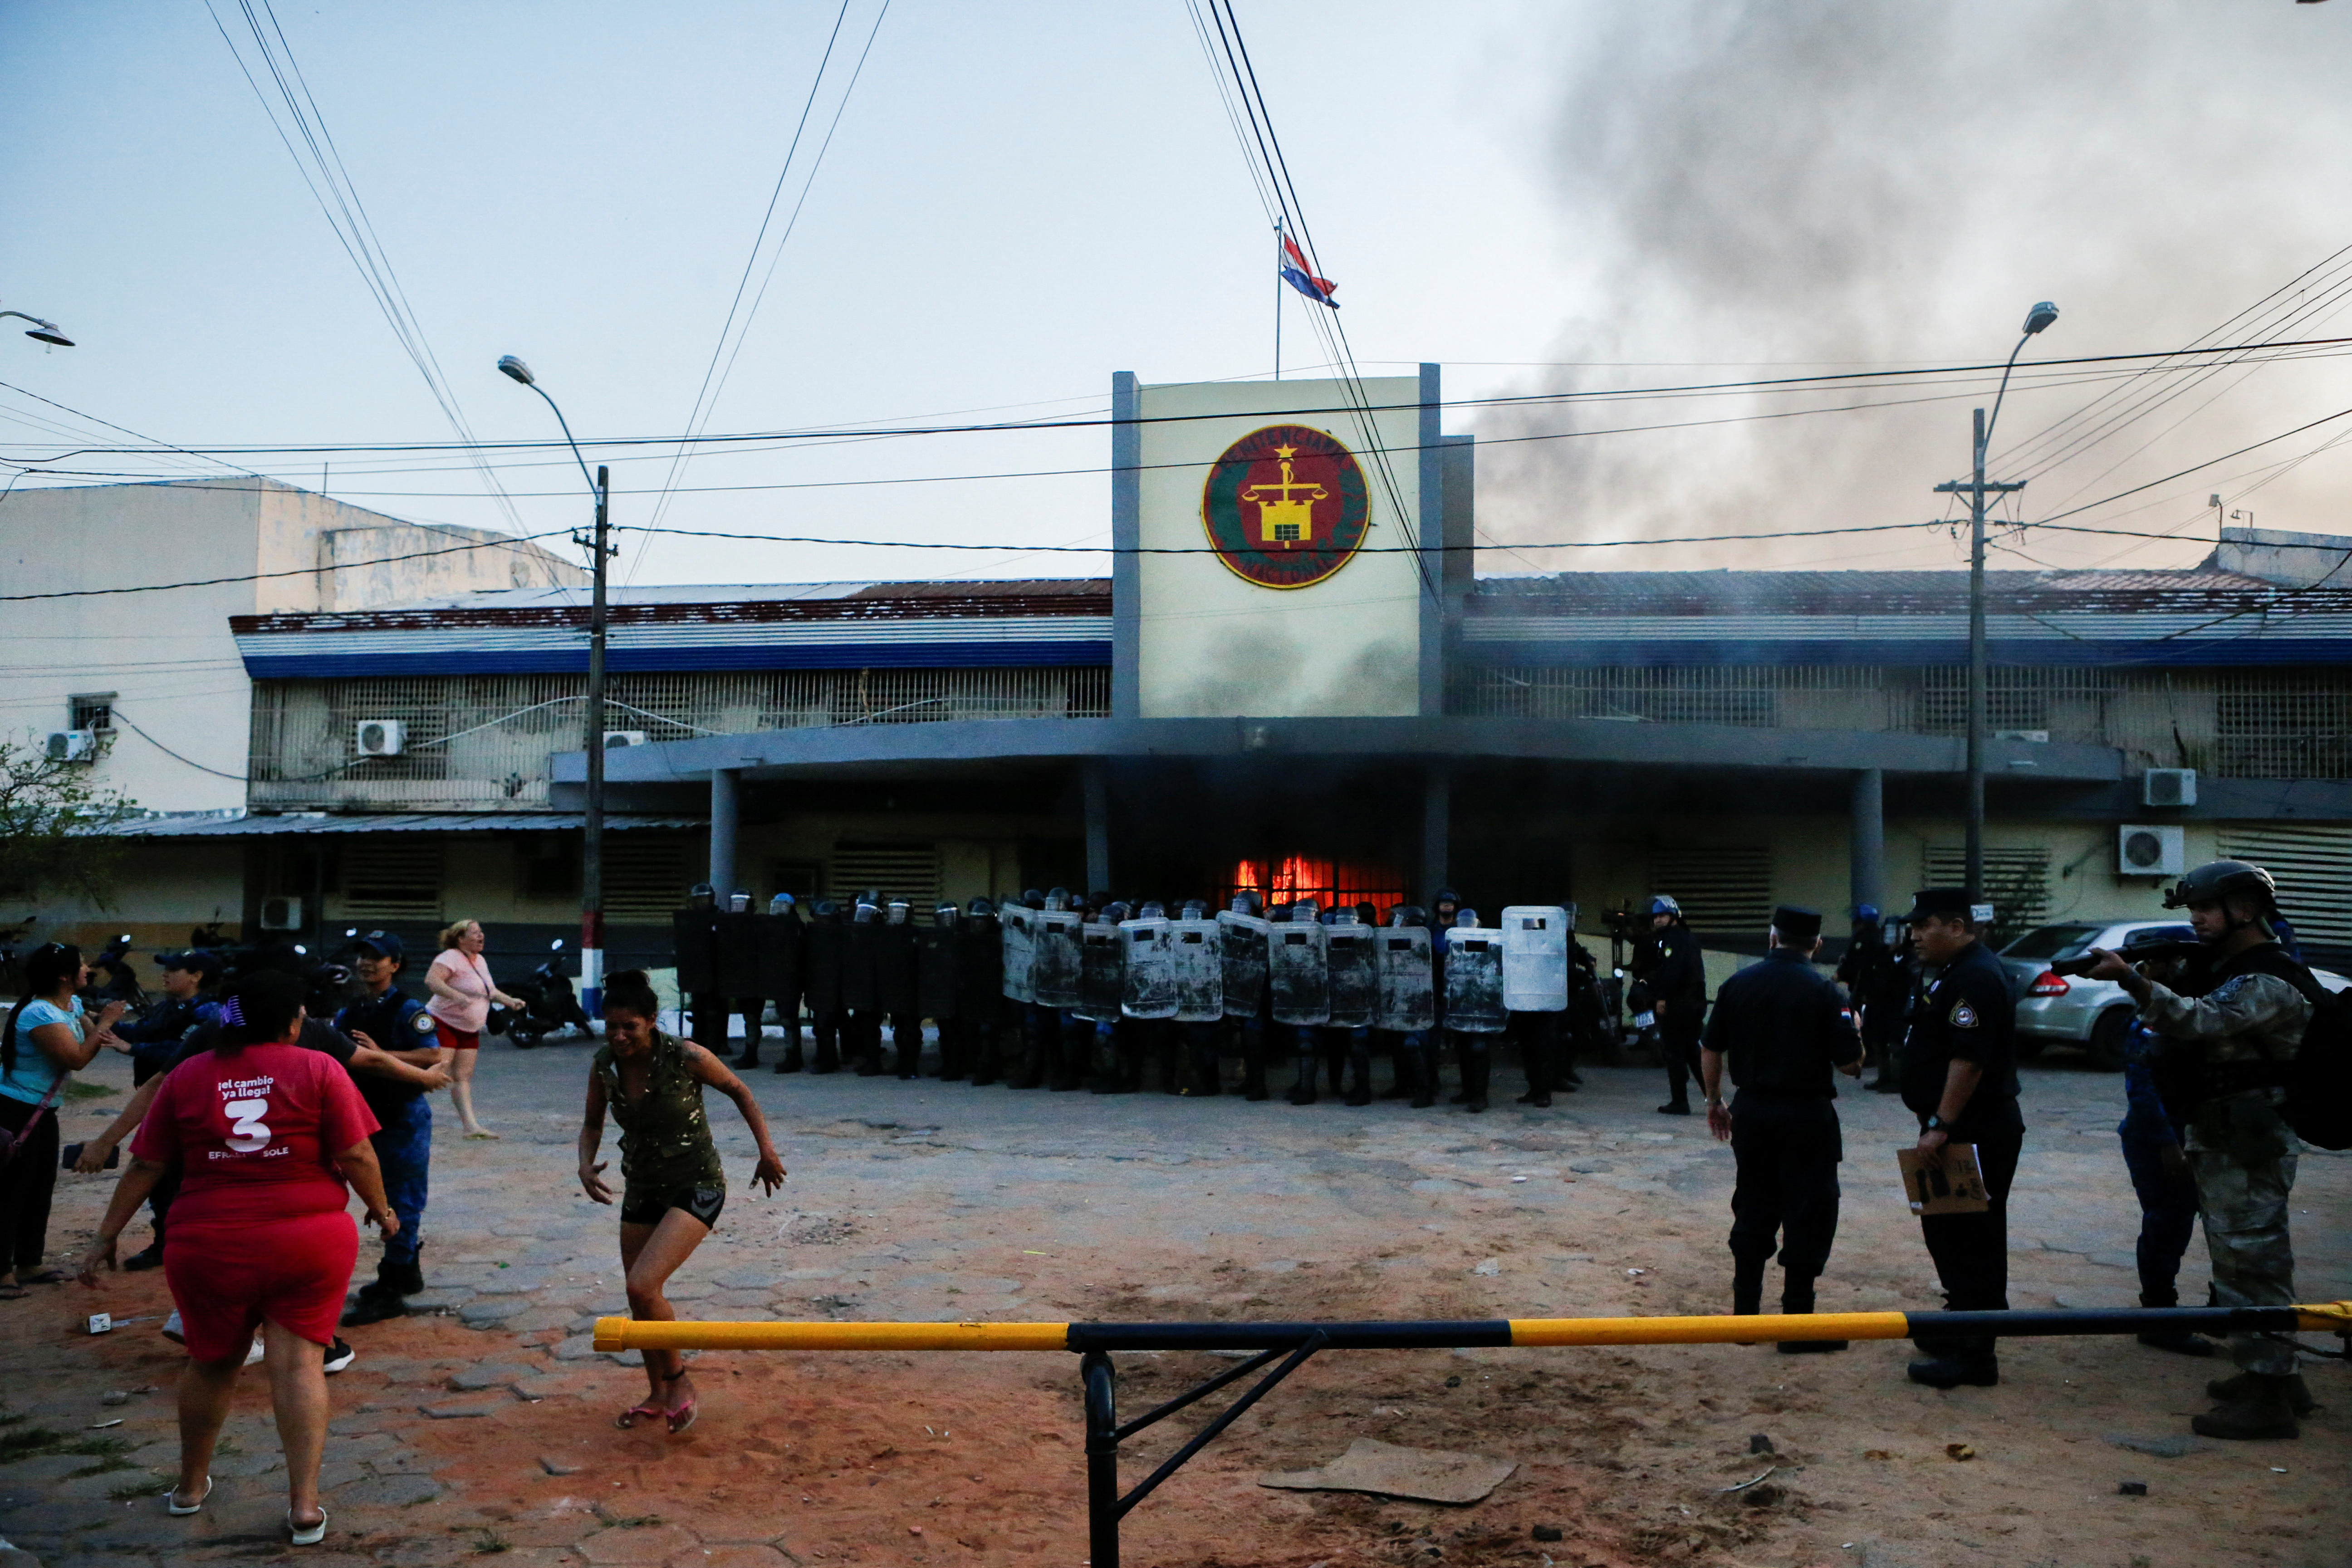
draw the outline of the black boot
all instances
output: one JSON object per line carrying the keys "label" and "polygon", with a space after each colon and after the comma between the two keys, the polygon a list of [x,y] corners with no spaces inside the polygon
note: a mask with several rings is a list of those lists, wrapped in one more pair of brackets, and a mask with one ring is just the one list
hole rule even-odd
{"label": "black boot", "polygon": [[[1815,1291],[1812,1279],[1791,1274],[1785,1277],[1781,1310],[1785,1315],[1811,1315],[1815,1310]],[[1825,1353],[1845,1351],[1851,1342],[1844,1340],[1782,1340],[1777,1348],[1782,1354]]]}
{"label": "black boot", "polygon": [[1948,1391],[1962,1385],[1994,1386],[1999,1383],[1998,1361],[1990,1338],[1916,1341],[1919,1349],[1926,1353],[1908,1363],[1907,1373],[1911,1381]]}
{"label": "black boot", "polygon": [[[2209,1397],[2226,1403],[2250,1398],[2255,1391],[2257,1373],[2241,1373],[2229,1378],[2210,1380],[2206,1390]],[[2286,1390],[2291,1414],[2299,1417],[2312,1415],[2318,1407],[2302,1373],[2292,1373],[2286,1377]]]}
{"label": "black boot", "polygon": [[1289,1103],[1299,1106],[1313,1105],[1318,1101],[1316,1086],[1320,1066],[1313,1054],[1302,1054],[1296,1058],[1295,1083],[1286,1096]]}
{"label": "black boot", "polygon": [[771,1069],[777,1074],[793,1074],[803,1071],[806,1065],[799,1031],[796,1026],[788,1032],[784,1052]]}
{"label": "black boot", "polygon": [[2237,1396],[2225,1401],[2211,1412],[2192,1418],[2192,1430],[2200,1436],[2228,1439],[2289,1439],[2300,1436],[2292,1385],[2299,1380],[2293,1375],[2248,1373],[2231,1382],[2238,1385]]}
{"label": "black boot", "polygon": [[1409,1047],[1400,1052],[1401,1079],[1409,1077],[1411,1087],[1411,1107],[1417,1110],[1432,1108],[1435,1102],[1436,1076],[1433,1060],[1428,1047],[1424,1045]]}
{"label": "black boot", "polygon": [[[2210,1357],[2215,1354],[2218,1348],[2213,1342],[2189,1331],[2177,1329],[2158,1329],[2137,1333],[2137,1340],[2142,1345],[2191,1356]],[[2139,1302],[2144,1308],[2163,1309],[2178,1307],[2178,1291],[2158,1291],[2142,1290]]]}

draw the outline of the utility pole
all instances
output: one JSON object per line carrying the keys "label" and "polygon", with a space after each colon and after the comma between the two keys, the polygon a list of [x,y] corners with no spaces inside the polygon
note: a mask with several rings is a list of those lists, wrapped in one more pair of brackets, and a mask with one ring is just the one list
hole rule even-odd
{"label": "utility pole", "polygon": [[1948,482],[1935,487],[1937,493],[1965,493],[1970,497],[1971,522],[1969,633],[1969,653],[1966,749],[1968,802],[1965,832],[1965,883],[1971,906],[1984,901],[1983,833],[1985,816],[1985,747],[1988,710],[1988,659],[1985,592],[1986,495],[2021,491],[2024,483],[1989,482],[1984,474],[1989,427],[1985,408],[1974,410],[1973,473],[1970,480]]}
{"label": "utility pole", "polygon": [[582,986],[583,1009],[593,1018],[601,1011],[604,929],[602,858],[604,809],[604,746],[608,563],[613,552],[608,542],[609,467],[600,464],[595,473],[595,500],[593,538],[574,541],[591,550],[593,567],[586,703],[585,804],[582,866]]}
{"label": "utility pole", "polygon": [[1988,446],[2014,364],[2026,342],[2055,321],[2059,312],[2055,304],[2042,300],[2030,310],[2021,334],[2006,364],[1990,418],[1982,407],[1974,411],[1972,479],[1936,485],[1936,492],[1970,496],[1969,653],[1966,753],[1968,799],[1964,850],[1966,891],[1971,907],[1984,905],[1983,837],[1985,816],[1985,750],[1988,700],[1988,664],[1985,591],[1986,496],[2021,491],[2024,482],[1988,482],[1985,472]]}

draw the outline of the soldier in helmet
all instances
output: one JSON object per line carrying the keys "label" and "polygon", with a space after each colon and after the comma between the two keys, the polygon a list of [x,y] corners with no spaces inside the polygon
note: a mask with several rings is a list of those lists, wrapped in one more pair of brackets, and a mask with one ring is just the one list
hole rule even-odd
{"label": "soldier in helmet", "polygon": [[1833,978],[1843,987],[1859,1023],[1865,1053],[1864,1066],[1875,1070],[1883,1081],[1891,1081],[1889,1062],[1892,1043],[1897,1035],[1906,976],[1885,940],[1877,907],[1865,904],[1855,906],[1849,945],[1836,966]]}
{"label": "soldier in helmet", "polygon": [[[2166,908],[2184,908],[2208,955],[2202,994],[2184,996],[2109,951],[2098,950],[2091,978],[2116,982],[2130,993],[2141,1022],[2163,1039],[2158,1063],[2178,1056],[2194,1069],[2194,1108],[2189,1113],[2185,1142],[2210,1256],[2215,1300],[2223,1306],[2278,1306],[2294,1302],[2289,1209],[2300,1144],[2282,1113],[2286,1075],[2324,994],[2308,970],[2284,952],[2274,937],[2276,886],[2265,869],[2226,858],[2198,867],[2165,896]],[[2312,1408],[2290,1338],[2239,1333],[2230,1346],[2240,1374],[2208,1385],[2218,1408],[2192,1419],[2196,1433],[2220,1438],[2276,1438],[2298,1436],[2297,1416]]]}

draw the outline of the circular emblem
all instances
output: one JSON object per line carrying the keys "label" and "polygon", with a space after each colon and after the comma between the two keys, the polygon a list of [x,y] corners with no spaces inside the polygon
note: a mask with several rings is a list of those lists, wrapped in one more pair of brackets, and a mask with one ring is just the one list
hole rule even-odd
{"label": "circular emblem", "polygon": [[1300,425],[1276,425],[1253,432],[1232,444],[1213,465],[1203,489],[1202,520],[1210,542],[1222,563],[1249,583],[1273,589],[1300,589],[1325,580],[1344,566],[1363,542],[1369,527],[1370,498],[1364,476],[1353,454],[1328,433]]}

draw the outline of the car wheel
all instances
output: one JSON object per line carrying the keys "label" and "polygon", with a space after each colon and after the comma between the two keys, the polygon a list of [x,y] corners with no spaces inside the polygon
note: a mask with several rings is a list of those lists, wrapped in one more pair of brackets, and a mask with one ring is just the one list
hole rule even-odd
{"label": "car wheel", "polygon": [[2131,1010],[2127,1008],[2113,1008],[2103,1014],[2095,1024],[2087,1044],[2087,1051],[2094,1066],[2103,1071],[2120,1071],[2126,1063],[2126,1035],[2131,1017]]}

